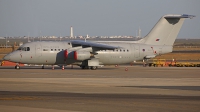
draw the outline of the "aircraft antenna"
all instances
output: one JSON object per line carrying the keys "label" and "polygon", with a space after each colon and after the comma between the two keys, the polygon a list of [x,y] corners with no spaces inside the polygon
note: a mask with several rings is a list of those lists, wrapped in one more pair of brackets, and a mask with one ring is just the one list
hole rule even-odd
{"label": "aircraft antenna", "polygon": [[138,33],[138,37],[141,38],[141,30],[139,26]]}
{"label": "aircraft antenna", "polygon": [[41,40],[41,29],[39,34],[40,42]]}
{"label": "aircraft antenna", "polygon": [[6,49],[7,47],[7,33],[6,35]]}

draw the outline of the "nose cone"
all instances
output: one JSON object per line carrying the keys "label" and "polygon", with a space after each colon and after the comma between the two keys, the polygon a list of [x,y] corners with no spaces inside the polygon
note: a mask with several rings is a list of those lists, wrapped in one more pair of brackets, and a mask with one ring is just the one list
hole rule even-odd
{"label": "nose cone", "polygon": [[8,60],[6,61],[10,60],[10,55],[8,54],[2,58],[4,59],[2,60]]}

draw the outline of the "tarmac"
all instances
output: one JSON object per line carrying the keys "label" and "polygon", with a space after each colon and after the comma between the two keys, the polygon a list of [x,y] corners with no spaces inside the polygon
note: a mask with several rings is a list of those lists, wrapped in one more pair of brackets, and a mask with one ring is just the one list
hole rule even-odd
{"label": "tarmac", "polygon": [[[41,66],[24,66],[19,70],[15,70],[14,67],[4,67],[0,66],[0,108],[2,112],[19,112],[23,111],[36,112],[42,112],[46,111],[51,112],[120,112],[131,112],[135,111],[144,112],[161,112],[177,111],[186,112],[200,112],[200,67],[185,67],[181,68],[177,67],[153,67],[131,66],[120,66],[116,67],[112,66],[105,66],[96,70],[83,70],[78,67],[71,68],[66,66],[64,71],[60,67],[56,67],[53,71],[50,66],[45,66],[45,69],[41,69]],[[129,70],[125,71],[126,67]]]}

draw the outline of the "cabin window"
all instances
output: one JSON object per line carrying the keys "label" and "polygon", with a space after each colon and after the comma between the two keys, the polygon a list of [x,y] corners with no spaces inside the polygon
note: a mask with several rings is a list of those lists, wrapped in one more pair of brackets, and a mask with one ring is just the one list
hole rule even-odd
{"label": "cabin window", "polygon": [[43,51],[48,51],[48,49],[43,49]]}
{"label": "cabin window", "polygon": [[50,50],[53,51],[53,49]]}
{"label": "cabin window", "polygon": [[20,47],[16,50],[22,50],[22,47]]}
{"label": "cabin window", "polygon": [[16,50],[26,51],[30,51],[30,47],[20,47]]}
{"label": "cabin window", "polygon": [[30,47],[27,47],[27,51],[30,51]]}
{"label": "cabin window", "polygon": [[60,49],[57,50],[60,51]]}
{"label": "cabin window", "polygon": [[56,52],[56,49],[55,50]]}

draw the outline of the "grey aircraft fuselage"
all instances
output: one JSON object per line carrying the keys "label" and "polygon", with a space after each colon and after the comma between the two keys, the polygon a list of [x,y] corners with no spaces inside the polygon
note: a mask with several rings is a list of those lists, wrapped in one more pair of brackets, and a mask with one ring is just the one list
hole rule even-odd
{"label": "grey aircraft fuselage", "polygon": [[[12,52],[12,54],[8,54],[12,61],[20,63],[31,64],[41,64],[48,65],[67,64],[65,65],[74,64],[78,64],[83,60],[75,60],[73,56],[66,58],[64,56],[64,51],[67,49],[80,50],[84,48],[78,47],[76,48],[78,49],[73,49],[71,42],[63,42],[43,41],[39,41],[37,42],[33,42],[25,44],[20,48],[29,48],[29,50],[23,50],[23,49]],[[167,53],[172,52],[172,46],[149,45],[145,45],[126,41],[128,42],[127,43],[123,42],[100,42],[101,44],[105,44],[114,46],[118,46],[122,47],[120,49],[108,50],[101,50],[94,53],[97,55],[93,55],[94,57],[95,58],[99,60],[99,64],[103,65],[124,64],[130,63],[137,60],[142,60],[147,56],[151,56],[156,57],[154,56],[159,55]]]}

